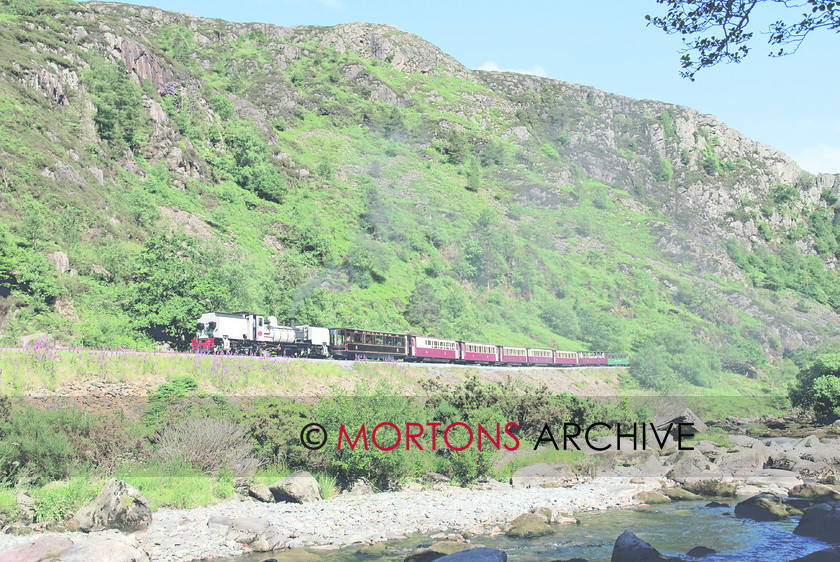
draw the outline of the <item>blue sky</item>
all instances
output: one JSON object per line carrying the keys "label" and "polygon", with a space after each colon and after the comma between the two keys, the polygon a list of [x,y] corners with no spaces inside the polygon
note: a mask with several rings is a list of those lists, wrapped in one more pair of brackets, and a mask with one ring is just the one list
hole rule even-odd
{"label": "blue sky", "polygon": [[827,32],[813,33],[795,55],[770,59],[765,37],[757,36],[747,61],[702,70],[693,82],[679,77],[680,39],[646,25],[645,14],[660,15],[664,9],[653,0],[631,2],[616,0],[521,0],[517,2],[458,0],[417,2],[409,0],[157,0],[158,8],[235,21],[254,21],[285,25],[328,25],[357,21],[390,23],[430,41],[468,67],[525,72],[592,86],[616,94],[690,106],[719,117],[724,123],[754,139],[782,150],[812,173],[840,171],[840,34]]}

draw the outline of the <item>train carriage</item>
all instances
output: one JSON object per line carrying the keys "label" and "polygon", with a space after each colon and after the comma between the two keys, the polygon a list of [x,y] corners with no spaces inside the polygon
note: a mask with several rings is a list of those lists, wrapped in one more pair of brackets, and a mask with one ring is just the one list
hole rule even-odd
{"label": "train carriage", "polygon": [[458,341],[460,351],[461,360],[467,362],[488,363],[495,363],[499,361],[499,349],[497,345]]}
{"label": "train carriage", "polygon": [[336,359],[367,359],[376,360],[405,359],[408,355],[408,337],[404,334],[349,328],[331,328],[329,332],[331,352]]}
{"label": "train carriage", "polygon": [[452,361],[460,359],[460,349],[457,341],[453,340],[420,336],[410,336],[410,357],[415,360],[422,361]]}
{"label": "train carriage", "polygon": [[560,350],[554,352],[554,363],[557,365],[578,365],[578,352],[570,351],[558,351]]}
{"label": "train carriage", "polygon": [[579,365],[608,365],[607,352],[590,351],[578,352],[579,358]]}
{"label": "train carriage", "polygon": [[520,347],[500,346],[501,361],[504,363],[509,363],[528,364],[528,356],[527,349]]}
{"label": "train carriage", "polygon": [[629,355],[625,353],[607,353],[607,364],[610,366],[629,366]]}
{"label": "train carriage", "polygon": [[554,353],[552,350],[544,349],[539,349],[527,348],[528,363],[535,364],[549,365],[554,363]]}

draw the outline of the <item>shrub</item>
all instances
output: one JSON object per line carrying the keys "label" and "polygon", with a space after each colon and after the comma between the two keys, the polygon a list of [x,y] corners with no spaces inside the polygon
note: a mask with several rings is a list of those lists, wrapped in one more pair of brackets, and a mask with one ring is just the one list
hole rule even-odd
{"label": "shrub", "polygon": [[[414,399],[397,394],[396,389],[385,383],[380,383],[372,390],[368,384],[359,384],[352,395],[342,390],[336,392],[333,396],[322,399],[313,411],[313,418],[323,425],[330,436],[328,444],[322,451],[328,458],[330,471],[335,473],[339,478],[349,480],[365,477],[381,488],[385,488],[394,483],[420,474],[424,471],[423,460],[427,455],[413,447],[408,451],[384,451],[374,447],[370,441],[373,428],[379,423],[390,422],[404,429],[407,422],[425,423],[425,414]],[[360,440],[353,451],[343,440],[341,450],[337,447],[342,423],[351,439],[355,439],[358,431],[364,423],[370,445],[367,451]],[[386,446],[390,445],[396,437],[392,429],[384,429],[377,432],[377,441]],[[425,440],[420,440],[424,445],[424,449],[428,449]]]}
{"label": "shrub", "polygon": [[83,417],[70,410],[54,410],[42,411],[30,406],[12,408],[6,420],[0,421],[0,484],[16,485],[20,483],[40,484],[67,477],[73,467],[78,465],[77,451],[71,444],[68,433],[81,433],[86,422]]}
{"label": "shrub", "polygon": [[277,398],[258,401],[241,416],[240,422],[247,430],[248,436],[253,445],[253,450],[257,457],[266,464],[287,467],[304,467],[310,469],[324,462],[324,456],[317,452],[305,448],[301,445],[299,436],[303,425],[309,421],[311,415],[310,406],[295,401]]}
{"label": "shrub", "polygon": [[227,471],[237,476],[252,476],[260,463],[250,455],[252,446],[246,436],[247,430],[229,419],[197,418],[190,418],[180,425],[164,429],[157,439],[157,454],[164,462],[194,467],[209,473],[215,473]]}

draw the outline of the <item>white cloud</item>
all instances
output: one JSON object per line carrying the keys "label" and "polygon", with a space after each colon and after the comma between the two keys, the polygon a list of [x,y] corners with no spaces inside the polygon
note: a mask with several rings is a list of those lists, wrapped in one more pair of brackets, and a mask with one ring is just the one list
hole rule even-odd
{"label": "white cloud", "polygon": [[525,69],[521,68],[501,68],[497,62],[493,60],[489,60],[477,68],[477,70],[509,72],[532,75],[543,77],[548,77],[546,70],[541,65],[535,65],[530,68]]}
{"label": "white cloud", "polygon": [[831,146],[824,144],[819,144],[794,151],[791,157],[803,168],[813,173],[840,173],[840,146]]}

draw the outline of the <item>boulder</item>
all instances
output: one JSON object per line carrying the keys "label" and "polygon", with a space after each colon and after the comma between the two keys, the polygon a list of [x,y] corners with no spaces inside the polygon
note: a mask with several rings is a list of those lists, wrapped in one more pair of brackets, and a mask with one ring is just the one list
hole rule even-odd
{"label": "boulder", "polygon": [[688,551],[685,555],[694,558],[701,558],[713,555],[718,552],[708,547],[701,546],[697,546]]}
{"label": "boulder", "polygon": [[639,538],[633,533],[629,531],[625,531],[614,543],[611,559],[612,562],[625,562],[629,561],[638,562],[659,562],[665,560],[677,560],[664,556],[648,543]]}
{"label": "boulder", "polygon": [[772,454],[768,458],[764,468],[773,469],[792,470],[797,463],[801,461],[800,457],[787,451],[780,451]]}
{"label": "boulder", "polygon": [[135,539],[127,537],[104,537],[98,536],[81,542],[67,549],[57,558],[57,562],[89,562],[94,561],[123,562],[150,562],[150,558]]}
{"label": "boulder", "polygon": [[139,491],[120,480],[113,478],[107,481],[101,493],[89,504],[80,509],[74,517],[78,522],[80,529],[85,532],[97,531],[105,529],[116,529],[128,533],[144,530],[149,526],[152,516],[149,501],[141,495]]}
{"label": "boulder", "polygon": [[760,494],[742,501],[736,505],[734,511],[735,516],[742,519],[749,519],[757,521],[775,521],[787,517],[788,513],[783,503],[775,496],[771,494]]}
{"label": "boulder", "polygon": [[714,478],[720,478],[722,475],[706,456],[695,450],[681,451],[673,456],[674,463],[667,475],[671,479],[681,483],[691,479],[703,478],[707,479]]}
{"label": "boulder", "polygon": [[270,526],[258,536],[255,540],[247,544],[256,552],[267,552],[285,548],[288,538],[280,529],[274,526]]}
{"label": "boulder", "polygon": [[730,473],[735,476],[745,477],[754,475],[763,469],[766,462],[770,455],[768,448],[760,443],[756,441],[752,447],[743,449],[735,452],[727,452],[718,459],[717,468],[724,473]]}
{"label": "boulder", "polygon": [[71,540],[63,537],[51,536],[44,536],[33,541],[21,544],[10,550],[0,553],[0,562],[37,562],[47,560],[53,560],[74,544]]}
{"label": "boulder", "polygon": [[726,482],[716,479],[699,479],[686,481],[683,485],[684,489],[701,496],[712,497],[735,497],[736,485],[733,483]]}
{"label": "boulder", "polygon": [[276,502],[307,503],[318,501],[323,498],[320,486],[315,478],[308,471],[299,471],[281,480],[270,485],[269,488]]}
{"label": "boulder", "polygon": [[546,506],[533,506],[530,512],[541,517],[545,523],[550,524],[564,525],[571,524],[578,524],[577,520],[566,513],[559,511],[558,509]]}
{"label": "boulder", "polygon": [[793,487],[788,493],[789,497],[806,499],[827,501],[834,500],[840,500],[840,492],[828,486],[820,484],[804,484]]}
{"label": "boulder", "polygon": [[248,495],[253,498],[261,502],[270,503],[274,503],[274,496],[270,489],[264,483],[254,483],[248,487]]}
{"label": "boulder", "polygon": [[437,560],[448,562],[507,562],[507,553],[501,550],[485,547],[479,547],[477,548],[472,548],[453,554],[445,556]]}
{"label": "boulder", "polygon": [[713,501],[708,503],[703,507],[710,508],[729,508],[731,504],[720,502]]}
{"label": "boulder", "polygon": [[448,555],[458,553],[466,549],[470,548],[470,544],[464,542],[444,540],[436,543],[426,548],[418,549],[407,556],[403,562],[427,562],[440,559]]}
{"label": "boulder", "polygon": [[673,424],[672,434],[676,434],[678,423],[691,424],[691,427],[683,427],[683,435],[693,434],[699,432],[708,431],[708,427],[692,410],[685,408],[660,417],[653,421],[653,425],[658,431],[667,430],[669,425]]}
{"label": "boulder", "polygon": [[689,500],[696,500],[702,498],[700,496],[682,488],[683,487],[665,487],[658,491],[663,495],[674,501]]}
{"label": "boulder", "polygon": [[237,543],[249,544],[253,542],[263,533],[269,529],[269,523],[265,520],[254,517],[243,517],[232,520],[229,526],[226,535],[227,539],[236,541]]}
{"label": "boulder", "polygon": [[840,540],[840,535],[837,531],[840,526],[840,501],[832,501],[818,504],[808,508],[803,515],[794,531],[795,534],[813,538],[832,544],[837,544]]}
{"label": "boulder", "polygon": [[657,491],[643,491],[636,494],[633,498],[644,504],[650,504],[648,505],[668,503],[671,501],[668,497]]}
{"label": "boulder", "polygon": [[751,476],[746,479],[746,483],[760,487],[775,486],[787,490],[803,483],[802,480],[796,472],[774,469],[764,469]]}
{"label": "boulder", "polygon": [[515,518],[510,524],[506,532],[507,536],[515,538],[527,538],[541,536],[551,533],[551,529],[540,515],[533,513],[526,513]]}
{"label": "boulder", "polygon": [[523,467],[516,470],[510,478],[510,484],[517,489],[536,487],[562,487],[574,485],[577,481],[577,477],[568,465],[540,463]]}

